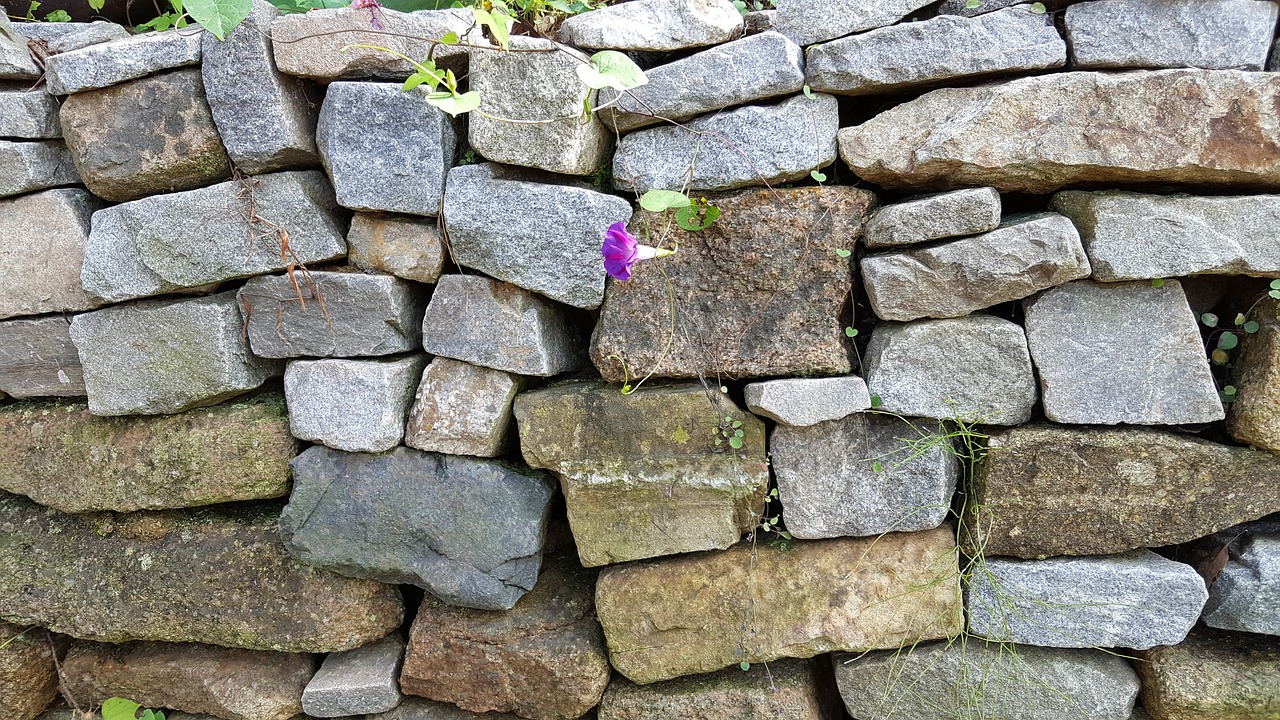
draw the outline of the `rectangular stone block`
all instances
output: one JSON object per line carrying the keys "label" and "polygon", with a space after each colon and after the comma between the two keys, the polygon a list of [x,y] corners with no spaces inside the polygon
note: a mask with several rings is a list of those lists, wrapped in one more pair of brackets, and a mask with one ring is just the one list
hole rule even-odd
{"label": "rectangular stone block", "polygon": [[0,83],[0,137],[23,139],[56,139],[62,136],[61,130],[58,120],[58,100],[39,88],[32,89],[29,84],[25,85],[20,83],[8,84]]}
{"label": "rectangular stone block", "polygon": [[426,362],[426,356],[420,354],[392,360],[351,360],[339,359],[296,361],[289,363],[284,379],[292,432],[295,437],[349,452],[383,452],[400,444],[414,391]]}
{"label": "rectangular stone block", "polygon": [[911,198],[895,204],[880,207],[868,221],[863,242],[868,249],[912,244],[960,236],[974,235],[995,230],[1000,225],[1002,204],[999,192],[992,187],[966,189]]}
{"label": "rectangular stone block", "polygon": [[1276,27],[1278,8],[1276,2],[1248,0],[1163,0],[1159,3],[1140,0],[1095,0],[1073,4],[1064,13],[1066,33],[1071,46],[1073,66],[1084,68],[1165,68],[1192,67],[1213,70],[1229,69],[1257,71],[1264,68]]}
{"label": "rectangular stone block", "polygon": [[92,45],[130,37],[130,33],[122,26],[114,22],[98,20],[100,21],[57,23],[50,22],[20,23],[13,26],[16,31],[27,38],[44,41],[51,52],[64,53]]}
{"label": "rectangular stone block", "polygon": [[60,316],[37,318],[26,318],[0,322],[0,390],[13,397],[83,397],[86,393],[80,359],[69,333],[69,321]]}
{"label": "rectangular stone block", "polygon": [[105,43],[91,45],[72,51],[51,55],[45,62],[45,76],[49,92],[55,95],[68,95],[94,89],[104,88],[171,69],[199,64],[201,60],[201,33],[174,29],[157,33],[147,33]]}
{"label": "rectangular stone block", "polygon": [[446,252],[436,221],[423,218],[400,215],[356,212],[346,239],[349,247],[349,262],[362,270],[387,273],[409,280],[425,283],[436,283],[443,269]]}
{"label": "rectangular stone block", "polygon": [[0,140],[0,198],[60,186],[77,184],[81,181],[71,153],[63,142],[54,140],[47,141],[17,142]]}
{"label": "rectangular stone block", "polygon": [[396,632],[382,639],[360,647],[327,656],[320,668],[310,680],[301,695],[301,709],[311,716],[318,718],[333,718],[384,712],[397,707],[402,698],[397,680],[405,650],[405,642]]}
{"label": "rectangular stone block", "polygon": [[0,236],[5,239],[0,245],[0,267],[4,268],[4,282],[0,284],[0,318],[84,310],[102,305],[101,301],[89,295],[81,285],[81,273],[92,212],[100,206],[99,201],[81,189],[55,189],[8,199],[0,199]]}
{"label": "rectangular stone block", "polygon": [[[404,13],[379,7],[369,8],[334,8],[282,15],[273,21],[270,28],[276,65],[284,73],[325,82],[336,80],[372,78],[403,80],[415,72],[414,66],[399,55],[419,60],[432,56],[440,68],[451,69],[460,77],[466,75],[468,49],[460,46],[441,46],[433,51],[431,40],[438,40],[451,31],[465,39],[475,20],[469,10],[450,9]],[[388,48],[398,54],[358,47],[346,48],[359,45],[369,45]]]}
{"label": "rectangular stone block", "polygon": [[405,431],[404,442],[407,446],[430,452],[491,457],[503,454],[514,444],[515,430],[512,406],[515,396],[525,383],[521,376],[441,357],[432,360],[423,373]]}

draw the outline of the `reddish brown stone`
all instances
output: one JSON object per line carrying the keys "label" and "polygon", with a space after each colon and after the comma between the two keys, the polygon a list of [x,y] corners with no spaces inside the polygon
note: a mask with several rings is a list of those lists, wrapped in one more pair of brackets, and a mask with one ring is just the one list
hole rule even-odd
{"label": "reddish brown stone", "polygon": [[5,720],[30,720],[40,714],[57,695],[57,679],[52,645],[45,630],[32,626],[23,626],[0,623],[0,701],[3,707]]}

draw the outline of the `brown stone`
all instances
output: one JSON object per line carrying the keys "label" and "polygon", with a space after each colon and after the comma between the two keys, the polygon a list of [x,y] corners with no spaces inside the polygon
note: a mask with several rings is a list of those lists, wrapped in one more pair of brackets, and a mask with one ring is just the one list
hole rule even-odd
{"label": "brown stone", "polygon": [[63,134],[80,176],[93,194],[117,203],[150,195],[203,187],[230,177],[230,164],[205,97],[199,68],[189,68],[69,96],[59,111]]}
{"label": "brown stone", "polygon": [[1153,720],[1280,720],[1280,638],[1244,633],[1192,633],[1179,645],[1159,647],[1138,654],[1140,659],[1135,664],[1141,679],[1141,700]]}
{"label": "brown stone", "polygon": [[1258,333],[1242,336],[1239,351],[1232,362],[1232,372],[1237,390],[1236,400],[1229,407],[1226,430],[1234,439],[1266,450],[1280,451],[1280,304],[1267,298],[1249,318],[1260,323]]}
{"label": "brown stone", "polygon": [[40,714],[58,694],[58,688],[53,647],[45,630],[32,626],[13,625],[0,622],[0,699],[3,703],[5,720],[31,720]]}
{"label": "brown stone", "polygon": [[913,533],[891,533],[874,538],[803,541],[784,547],[739,545],[729,550],[656,561],[639,562],[602,571],[597,584],[596,609],[605,633],[614,667],[632,681],[641,684],[720,669],[741,662],[767,662],[783,657],[805,658],[836,650],[860,651],[903,647],[924,640],[955,637],[963,628],[958,565],[952,528],[945,525],[938,529]]}
{"label": "brown stone", "polygon": [[753,665],[747,672],[735,667],[710,674],[687,677],[640,686],[617,676],[610,683],[599,708],[599,720],[741,720],[745,718],[777,720],[826,720],[841,717],[823,685],[827,679],[816,661],[786,659],[765,665]]}
{"label": "brown stone", "polygon": [[[851,372],[850,347],[842,329],[850,322],[851,262],[834,251],[853,249],[876,198],[870,192],[846,187],[811,187],[789,190],[750,190],[707,196],[722,211],[718,221],[705,231],[687,232],[651,213],[637,212],[628,228],[642,243],[653,245],[679,242],[679,251],[673,256],[636,265],[628,282],[609,281],[591,349],[592,360],[607,381],[632,381],[651,372],[657,377],[752,377],[836,375]],[[674,298],[674,334],[670,305],[669,292]]]}
{"label": "brown stone", "polygon": [[522,376],[482,367],[439,356],[431,361],[423,373],[405,431],[404,444],[421,450],[448,454],[493,457],[505,453],[516,438],[512,402],[524,383]]}
{"label": "brown stone", "polygon": [[80,638],[112,642],[150,640],[205,643],[251,649],[296,652],[327,652],[350,649],[384,636],[402,623],[404,608],[398,588],[373,581],[348,578],[307,566],[288,555],[276,529],[279,510],[263,505],[226,506],[216,509],[115,514],[67,515],[37,505],[21,497],[0,493],[0,618],[20,624],[36,624]]}
{"label": "brown stone", "polygon": [[350,249],[349,262],[362,270],[388,273],[410,280],[426,283],[436,283],[443,269],[446,251],[435,219],[389,214],[358,213],[353,218],[347,240]]}
{"label": "brown stone", "polygon": [[82,706],[98,706],[111,697],[124,697],[150,708],[167,708],[232,720],[287,720],[302,712],[301,696],[317,667],[313,655],[247,650],[186,643],[131,642],[118,645],[79,641],[73,644],[62,666],[67,694]]}
{"label": "brown stone", "polygon": [[1059,73],[973,87],[940,89],[881,113],[862,125],[839,131],[840,155],[860,178],[891,188],[942,189],[989,185],[1004,191],[1046,193],[1074,183],[1176,183],[1223,187],[1280,188],[1280,77],[1269,73],[1183,69],[1116,73],[1083,72]]}
{"label": "brown stone", "polygon": [[581,569],[570,555],[547,558],[536,586],[509,611],[497,613],[449,606],[430,597],[426,598],[414,622],[400,680],[402,692],[453,703],[472,712],[510,712],[535,720],[566,720],[580,717],[599,702],[609,679],[610,671],[602,633],[594,612],[594,572]]}
{"label": "brown stone", "polygon": [[1045,424],[991,432],[987,457],[978,464],[966,514],[967,543],[988,555],[1010,555],[1025,558],[1058,555],[1100,555],[1185,542],[1280,510],[1280,459],[1269,453],[1218,444],[1190,436],[1138,428],[1067,428]]}
{"label": "brown stone", "polygon": [[0,455],[7,459],[0,467],[0,489],[27,496],[45,506],[72,513],[108,510],[123,512],[177,508],[285,496],[289,493],[290,463],[298,444],[291,434],[283,396],[267,393],[256,397],[188,411],[176,415],[105,417],[92,415],[85,404],[62,401],[32,401],[0,407]]}
{"label": "brown stone", "polygon": [[0,318],[91,309],[103,303],[85,292],[81,283],[81,273],[92,212],[101,204],[82,189],[55,189],[0,200],[0,236],[5,240],[0,246],[0,267],[4,268],[4,282],[0,284]]}

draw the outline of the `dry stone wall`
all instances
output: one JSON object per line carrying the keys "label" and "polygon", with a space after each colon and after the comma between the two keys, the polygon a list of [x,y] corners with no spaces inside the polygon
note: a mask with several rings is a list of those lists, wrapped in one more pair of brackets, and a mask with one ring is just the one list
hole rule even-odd
{"label": "dry stone wall", "polygon": [[[842,720],[1279,720],[1280,704],[1280,92],[1273,0],[857,0],[777,0],[777,8],[743,13],[728,0],[629,0],[579,14],[501,51],[463,9],[399,13],[374,3],[288,15],[261,0],[224,42],[195,28],[133,36],[111,23],[0,23],[0,709],[6,720],[70,720],[116,696],[166,711],[170,720],[330,718],[377,720]],[[416,69],[399,55],[435,61],[480,95],[479,110],[456,118],[401,85]],[[579,73],[600,50],[627,52],[648,74],[640,87],[590,89]],[[692,211],[639,207],[649,190],[689,194]]]}

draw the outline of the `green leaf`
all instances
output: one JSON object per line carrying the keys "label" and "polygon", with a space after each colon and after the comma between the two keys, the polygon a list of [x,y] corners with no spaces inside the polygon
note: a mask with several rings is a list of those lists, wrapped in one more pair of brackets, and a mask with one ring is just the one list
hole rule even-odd
{"label": "green leaf", "polygon": [[802,89],[803,93],[805,97],[811,99],[815,99],[811,87],[807,84],[805,84]]}
{"label": "green leaf", "polygon": [[1151,281],[1152,288],[1161,288],[1165,283],[1164,279],[1160,278],[1156,278]]}
{"label": "green leaf", "polygon": [[185,9],[195,22],[202,26],[219,40],[224,40],[229,33],[246,18],[252,9],[252,0],[187,0]]}
{"label": "green leaf", "polygon": [[1228,362],[1229,357],[1226,351],[1219,349],[1214,349],[1210,355],[1210,358],[1213,363],[1219,365],[1224,365]]}
{"label": "green leaf", "polygon": [[699,207],[693,204],[688,207],[680,208],[675,215],[678,226],[687,231],[700,231],[712,225],[719,216],[720,212],[716,206],[705,206],[705,217],[699,215]]}
{"label": "green leaf", "polygon": [[842,248],[838,248],[834,251],[836,255],[842,258],[847,258],[851,256],[852,252],[848,250]]}
{"label": "green leaf", "polygon": [[816,182],[821,183],[825,182],[827,180],[827,176],[823,173],[817,170],[813,170],[810,174],[811,178],[815,180]]}
{"label": "green leaf", "polygon": [[1280,299],[1280,290],[1270,290],[1268,293],[1269,296],[1276,299]]}
{"label": "green leaf", "polygon": [[474,90],[458,95],[447,92],[435,92],[428,95],[426,99],[427,103],[438,108],[454,117],[478,108],[481,102],[480,94]]}
{"label": "green leaf", "polygon": [[727,386],[722,386],[720,387],[720,391],[725,394],[727,394],[728,390]]}
{"label": "green leaf", "polygon": [[1219,349],[1228,351],[1234,349],[1238,344],[1238,336],[1230,331],[1224,333],[1218,338],[1217,346]]}
{"label": "green leaf", "polygon": [[472,11],[477,24],[489,28],[490,33],[493,38],[503,50],[509,49],[509,38],[511,25],[514,21],[511,17],[496,8],[491,12],[477,8]]}
{"label": "green leaf", "polygon": [[45,21],[53,23],[62,23],[71,22],[72,20],[71,16],[64,10],[55,10],[45,16]]}
{"label": "green leaf", "polygon": [[852,338],[856,337],[858,334],[858,330],[852,327],[844,327],[844,332],[847,337]]}
{"label": "green leaf", "polygon": [[735,429],[733,436],[739,438],[743,438],[744,436],[744,431],[740,429],[736,430]]}
{"label": "green leaf", "polygon": [[169,12],[161,15],[146,23],[136,26],[135,31],[139,33],[145,32],[150,30],[159,31],[167,30],[173,27],[177,18],[173,13]]}
{"label": "green leaf", "polygon": [[1201,323],[1208,327],[1217,327],[1219,320],[1218,316],[1212,313],[1205,313],[1200,316]]}
{"label": "green leaf", "polygon": [[1042,14],[1046,12],[1046,8],[1043,3],[1039,2],[1034,2],[1030,8],[1031,12],[1038,14]]}
{"label": "green leaf", "polygon": [[101,710],[102,720],[134,720],[137,712],[141,706],[140,704],[127,699],[117,697],[113,697],[104,702]]}
{"label": "green leaf", "polygon": [[612,50],[605,50],[592,55],[589,64],[581,64],[576,67],[576,71],[581,81],[590,88],[595,89],[612,88],[620,92],[647,84],[648,79],[644,72],[625,54]]}
{"label": "green leaf", "polygon": [[661,212],[668,209],[688,207],[691,203],[690,199],[682,193],[660,189],[651,189],[642,195],[639,202],[643,209],[653,212]]}
{"label": "green leaf", "polygon": [[879,408],[882,404],[882,399],[877,395],[871,395],[870,400],[871,408],[874,409]]}
{"label": "green leaf", "polygon": [[439,80],[436,76],[422,72],[416,72],[407,78],[402,88],[402,92],[407,92],[425,83],[429,85],[430,90],[435,91],[439,84]]}
{"label": "green leaf", "polygon": [[967,9],[974,9],[980,7],[982,0],[967,0],[965,7]]}
{"label": "green leaf", "polygon": [[1241,326],[1244,331],[1249,334],[1253,334],[1258,332],[1260,328],[1259,323],[1255,321],[1247,321]]}
{"label": "green leaf", "polygon": [[730,447],[734,449],[741,449],[743,446],[743,439],[740,437],[735,436],[728,439]]}
{"label": "green leaf", "polygon": [[1280,279],[1270,281],[1269,287],[1274,290],[1280,290]]}
{"label": "green leaf", "polygon": [[881,461],[874,461],[872,466],[873,472],[877,473],[882,472],[883,468]]}
{"label": "green leaf", "polygon": [[731,423],[731,427],[735,428],[741,428],[743,423],[740,421],[736,420]]}
{"label": "green leaf", "polygon": [[455,45],[459,42],[459,38],[456,32],[450,31],[440,38],[439,42],[445,45]]}
{"label": "green leaf", "polygon": [[1238,313],[1234,320],[1234,324],[1237,326],[1241,326],[1247,321],[1247,317],[1242,313]]}
{"label": "green leaf", "polygon": [[100,11],[104,8],[106,0],[88,0],[89,7],[95,11]]}
{"label": "green leaf", "polygon": [[740,669],[747,672],[750,668],[750,663],[745,661],[741,661],[739,665]]}
{"label": "green leaf", "polygon": [[1237,394],[1237,390],[1234,386],[1228,385],[1223,388],[1221,392],[1225,395],[1230,396]]}

